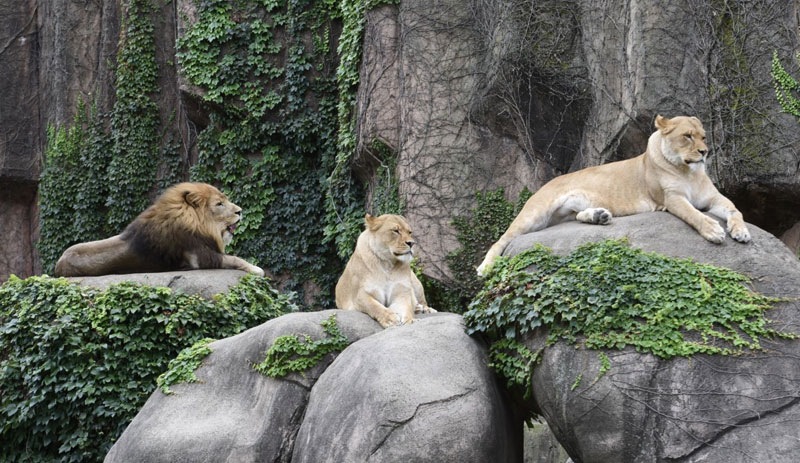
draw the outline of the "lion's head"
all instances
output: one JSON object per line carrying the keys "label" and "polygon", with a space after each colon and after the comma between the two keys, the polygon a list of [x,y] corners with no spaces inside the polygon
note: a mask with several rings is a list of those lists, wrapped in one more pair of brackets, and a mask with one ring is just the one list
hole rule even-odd
{"label": "lion's head", "polygon": [[415,242],[412,237],[412,230],[404,218],[398,215],[386,214],[377,217],[367,214],[365,217],[366,231],[370,236],[370,247],[377,257],[385,261],[397,261],[405,263],[409,263],[413,256],[413,246]]}
{"label": "lion's head", "polygon": [[145,219],[153,219],[162,226],[170,226],[179,227],[214,239],[220,252],[224,251],[225,245],[230,243],[236,226],[241,219],[241,208],[232,202],[221,192],[211,185],[203,183],[190,183],[186,182],[175,185],[166,190],[143,215]]}
{"label": "lion's head", "polygon": [[679,116],[668,120],[660,115],[656,117],[655,124],[661,135],[661,151],[665,158],[671,163],[677,166],[687,166],[691,169],[704,168],[708,153],[708,148],[705,142],[705,131],[700,120],[695,117]]}

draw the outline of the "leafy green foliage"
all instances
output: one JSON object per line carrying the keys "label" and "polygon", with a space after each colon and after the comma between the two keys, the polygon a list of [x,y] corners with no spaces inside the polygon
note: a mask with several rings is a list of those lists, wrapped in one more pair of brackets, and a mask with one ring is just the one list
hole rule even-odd
{"label": "leafy green foliage", "polygon": [[476,205],[467,215],[456,217],[452,223],[456,231],[456,237],[461,246],[446,256],[445,260],[452,274],[452,281],[442,284],[426,279],[422,279],[427,294],[431,301],[431,305],[439,309],[460,314],[483,286],[483,282],[477,277],[476,268],[491,245],[502,235],[532,194],[527,188],[520,193],[516,204],[506,200],[504,190],[501,188],[493,191],[476,193]]}
{"label": "leafy green foliage", "polygon": [[463,316],[469,333],[485,333],[493,340],[512,339],[541,327],[548,328],[548,342],[563,340],[593,349],[621,349],[627,346],[665,358],[701,353],[730,355],[760,349],[761,338],[795,338],[794,334],[782,332],[769,327],[763,313],[779,300],[755,293],[747,288],[747,277],[727,269],[664,256],[631,248],[624,239],[582,245],[568,256],[557,256],[540,244],[512,258],[500,258],[493,267],[485,286]]}
{"label": "leafy green foliage", "polygon": [[167,371],[158,376],[156,383],[165,395],[174,393],[169,387],[177,384],[199,382],[195,372],[202,362],[212,351],[209,344],[215,340],[211,338],[204,338],[179,352],[178,356],[169,362]]}
{"label": "leafy green foliage", "polygon": [[[800,119],[800,83],[786,71],[781,63],[777,51],[773,52],[771,71],[775,87],[776,97],[783,111]],[[800,54],[798,54],[798,60],[800,60]]]}
{"label": "leafy green foliage", "polygon": [[539,352],[533,353],[523,344],[515,339],[503,338],[491,344],[489,351],[489,362],[488,366],[496,371],[501,377],[506,378],[508,387],[511,388],[517,387],[523,389],[526,397],[529,397],[532,393],[530,381],[530,377],[534,365],[540,359]]}
{"label": "leafy green foliage", "polygon": [[109,190],[107,220],[110,230],[121,230],[148,206],[150,192],[155,182],[157,164],[158,142],[159,109],[151,96],[157,92],[158,68],[155,61],[155,41],[151,16],[155,11],[152,0],[130,0],[126,17],[124,18],[116,71],[116,99],[111,118],[112,155],[107,174],[107,181],[115,187]]}
{"label": "leafy green foliage", "polygon": [[254,366],[257,371],[266,376],[277,378],[284,377],[293,372],[301,373],[315,366],[325,356],[334,352],[342,352],[350,343],[349,339],[341,333],[334,314],[327,319],[320,323],[327,337],[314,341],[309,335],[304,335],[302,339],[297,335],[286,335],[278,337],[267,351],[264,361]]}
{"label": "leafy green foliage", "polygon": [[[62,251],[71,244],[104,238],[117,233],[147,206],[157,183],[163,188],[179,180],[184,169],[177,143],[169,140],[180,139],[168,133],[161,133],[159,127],[162,123],[154,96],[157,92],[158,68],[155,59],[155,46],[152,20],[155,12],[152,0],[127,0],[116,64],[115,101],[111,114],[100,112],[93,103],[89,109],[81,102],[70,127],[50,127],[40,188],[41,237],[38,244],[44,270],[50,272]],[[164,174],[160,180],[156,178],[159,165]]]}
{"label": "leafy green foliage", "polygon": [[[334,23],[342,18],[342,9],[359,2],[238,0],[210,0],[197,3],[197,22],[190,27],[179,43],[181,69],[191,82],[205,90],[204,98],[211,104],[211,123],[199,136],[199,163],[192,168],[192,178],[203,181],[219,181],[245,211],[233,248],[237,254],[249,255],[276,274],[291,274],[293,279],[287,282],[289,288],[301,291],[300,282],[312,281],[321,287],[323,295],[330,293],[343,264],[334,247],[333,240],[325,234],[323,218],[327,217],[325,192],[329,191],[328,178],[337,158],[338,102],[336,55],[332,52]],[[352,208],[364,210],[360,188],[336,190]],[[331,304],[330,297],[317,302],[323,307]],[[344,35],[349,33],[345,23]]]}
{"label": "leafy green foliage", "polygon": [[158,376],[181,349],[210,336],[228,337],[287,312],[297,310],[290,297],[272,289],[268,279],[247,276],[227,293],[212,300],[173,292],[167,288],[156,288],[123,283],[103,291],[81,287],[61,279],[34,277],[24,280],[13,277],[0,287],[0,385],[0,461],[100,461],[153,390]]}

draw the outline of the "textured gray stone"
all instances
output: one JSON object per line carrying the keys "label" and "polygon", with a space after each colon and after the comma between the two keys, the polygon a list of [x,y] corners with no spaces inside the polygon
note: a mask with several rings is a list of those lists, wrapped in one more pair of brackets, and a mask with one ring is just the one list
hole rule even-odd
{"label": "textured gray stone", "polygon": [[[545,348],[541,363],[535,368],[532,382],[534,401],[529,405],[540,409],[557,438],[575,460],[583,463],[600,462],[722,462],[795,463],[800,452],[800,340],[761,340],[765,351],[738,356],[715,356],[703,355],[665,360],[629,349],[608,352],[612,368],[601,377],[598,352],[578,349],[561,341]],[[513,255],[540,242],[558,253],[566,253],[583,243],[624,236],[637,248],[734,269],[751,277],[754,289],[767,295],[793,298],[769,311],[766,317],[783,330],[800,334],[800,262],[781,241],[756,227],[750,226],[753,242],[745,245],[727,239],[721,246],[707,242],[685,223],[665,211],[614,219],[608,227],[571,222],[519,237],[506,250]],[[536,333],[525,342],[534,350],[544,346],[544,333]],[[583,379],[577,388],[572,388],[579,374]]]}
{"label": "textured gray stone", "polygon": [[[486,364],[485,347],[465,334],[461,317],[453,314],[422,315],[415,324],[382,330],[379,324],[360,312],[332,311],[287,314],[236,336],[210,344],[213,351],[196,373],[201,382],[172,386],[173,396],[156,390],[106,456],[105,462],[169,462],[226,461],[239,463],[269,461],[342,462],[376,461],[501,462],[521,461],[521,423],[508,408],[502,391]],[[320,323],[334,313],[342,331],[353,343],[331,363],[335,354],[330,354],[309,371],[282,379],[267,378],[252,369],[279,335],[306,334],[316,339],[324,335]]]}

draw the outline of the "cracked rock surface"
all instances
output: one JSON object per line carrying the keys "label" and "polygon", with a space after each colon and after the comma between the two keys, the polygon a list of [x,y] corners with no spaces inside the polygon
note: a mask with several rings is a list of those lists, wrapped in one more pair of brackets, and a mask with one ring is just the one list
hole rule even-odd
{"label": "cracked rock surface", "polygon": [[[389,461],[492,462],[521,461],[522,422],[515,420],[495,378],[486,365],[485,346],[465,334],[461,316],[446,313],[421,316],[415,324],[384,330],[369,316],[356,312],[334,310],[284,315],[236,336],[211,343],[212,353],[197,371],[198,383],[172,385],[173,396],[156,390],[106,456],[105,462],[263,462],[385,462]],[[267,378],[253,369],[279,335],[307,335],[315,339],[325,336],[319,323],[336,313],[339,328],[353,343],[337,356],[329,354],[310,370],[281,379]]]}
{"label": "cracked rock surface", "polygon": [[[532,382],[534,400],[528,405],[540,409],[555,435],[576,462],[724,462],[783,463],[796,462],[800,453],[800,339],[788,340],[762,339],[763,350],[737,356],[703,355],[665,360],[631,349],[607,351],[612,368],[602,376],[597,352],[559,342],[544,349],[541,363],[535,367]],[[800,262],[784,244],[771,235],[750,224],[753,242],[743,246],[729,238],[721,245],[708,243],[681,220],[664,211],[613,219],[610,225],[600,226],[571,222],[520,237],[505,251],[513,255],[539,242],[559,253],[567,253],[583,243],[626,236],[633,247],[729,268],[751,277],[753,289],[767,295],[791,298],[768,311],[766,318],[783,331],[800,333]],[[527,345],[535,350],[544,346],[544,337],[538,333],[528,338]],[[579,374],[583,378],[578,387],[573,387]]]}

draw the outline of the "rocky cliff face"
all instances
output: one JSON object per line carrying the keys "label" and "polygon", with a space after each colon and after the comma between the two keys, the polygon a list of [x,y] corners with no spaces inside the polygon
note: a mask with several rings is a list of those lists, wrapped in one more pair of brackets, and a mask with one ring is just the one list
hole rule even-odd
{"label": "rocky cliff face", "polygon": [[[753,3],[671,2],[668,6],[645,1],[620,2],[564,1],[524,2],[427,2],[410,0],[372,11],[368,16],[361,76],[359,134],[362,159],[369,159],[370,140],[379,139],[398,151],[402,191],[408,205],[408,216],[419,232],[420,247],[427,259],[438,265],[453,246],[452,215],[470,205],[474,191],[503,187],[513,200],[524,184],[534,190],[553,176],[583,167],[632,157],[643,152],[656,115],[695,115],[704,121],[713,154],[710,172],[722,191],[737,203],[747,219],[779,235],[799,219],[796,208],[800,141],[799,122],[779,111],[770,74],[770,60],[773,49],[787,62],[798,49],[798,2],[761,1]],[[432,265],[434,273],[447,274],[444,266]]]}
{"label": "rocky cliff face", "polygon": [[[797,207],[800,157],[800,124],[781,112],[773,93],[768,63],[773,49],[797,76],[792,60],[798,49],[798,1],[716,2],[679,1],[664,5],[641,1],[485,1],[479,2],[402,0],[398,5],[380,7],[368,12],[358,102],[358,172],[369,181],[377,164],[374,141],[379,141],[396,153],[401,194],[416,230],[427,271],[436,276],[448,275],[443,257],[457,246],[450,221],[473,205],[475,191],[504,187],[511,199],[525,186],[533,190],[557,174],[642,153],[655,115],[693,114],[704,120],[714,154],[710,170],[722,191],[736,202],[748,220],[779,236],[800,219]],[[12,272],[24,276],[39,271],[33,245],[37,230],[36,193],[47,126],[69,123],[80,99],[95,100],[104,111],[111,107],[113,72],[121,21],[128,1],[89,2],[25,0],[0,2],[0,13],[6,19],[0,29],[0,81],[4,97],[0,103],[3,137],[0,146],[0,232],[8,238],[0,246],[0,281]],[[184,19],[191,20],[192,0],[163,1],[155,26],[162,120],[180,138],[190,160],[195,131],[204,126],[204,112],[195,104],[197,92],[182,83],[174,68],[175,40]]]}

